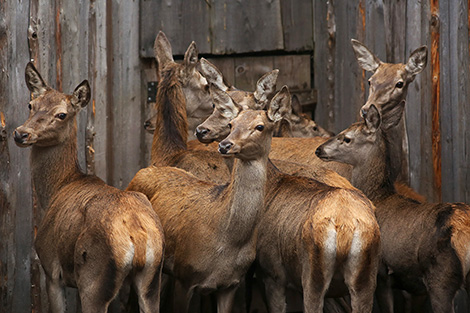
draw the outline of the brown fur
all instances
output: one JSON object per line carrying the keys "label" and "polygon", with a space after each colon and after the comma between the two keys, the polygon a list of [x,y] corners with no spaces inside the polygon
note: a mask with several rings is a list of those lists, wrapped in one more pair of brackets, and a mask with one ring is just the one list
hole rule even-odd
{"label": "brown fur", "polygon": [[[404,102],[384,114],[383,121],[374,105],[370,107],[364,123],[356,123],[318,148],[316,153],[324,159],[347,162],[353,165],[352,181],[354,186],[363,191],[375,203],[377,219],[381,227],[383,262],[387,268],[379,277],[379,282],[385,284],[377,289],[389,292],[390,281],[396,286],[416,295],[428,292],[434,313],[453,312],[453,300],[458,289],[463,286],[469,270],[468,264],[470,229],[470,206],[460,203],[420,203],[397,194],[393,187],[390,176],[390,159],[386,156],[389,152],[388,129],[397,125],[403,112]],[[391,303],[381,303],[382,309],[391,312],[393,308]]]}
{"label": "brown fur", "polygon": [[[193,290],[216,291],[218,299],[218,312],[229,312],[233,303],[234,293],[243,276],[255,258],[256,226],[259,221],[264,205],[267,159],[270,141],[270,132],[273,126],[267,114],[263,112],[264,116],[253,118],[252,116],[240,117],[240,129],[247,128],[251,130],[248,136],[239,136],[241,131],[234,131],[221,145],[221,151],[227,154],[234,154],[236,158],[230,183],[225,185],[218,185],[200,180],[188,173],[179,169],[164,167],[150,167],[139,171],[129,185],[128,190],[139,189],[145,181],[144,193],[153,190],[151,198],[152,204],[161,217],[167,242],[165,253],[165,271],[176,277],[186,292],[186,301],[180,300],[180,309],[186,312]],[[253,131],[259,123],[267,127],[265,132]]]}
{"label": "brown fur", "polygon": [[31,101],[31,112],[27,121],[14,132],[15,140],[20,147],[32,146],[31,162],[32,166],[32,178],[37,194],[39,205],[47,210],[37,232],[35,247],[45,273],[51,312],[65,312],[64,286],[78,287],[83,312],[107,312],[107,307],[123,285],[130,283],[135,285],[143,312],[153,312],[158,307],[164,243],[162,227],[148,200],[141,193],[131,192],[124,192],[109,186],[95,176],[83,174],[78,167],[77,152],[77,129],[75,117],[78,111],[88,103],[90,95],[89,87],[86,81],[79,85],[72,95],[65,95],[50,88],[46,85],[33,65],[29,63],[26,68],[26,81],[35,99]]}

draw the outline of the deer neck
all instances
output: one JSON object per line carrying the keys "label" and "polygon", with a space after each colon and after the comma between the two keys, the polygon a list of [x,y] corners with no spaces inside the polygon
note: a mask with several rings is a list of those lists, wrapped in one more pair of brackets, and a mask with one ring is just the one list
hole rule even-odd
{"label": "deer neck", "polygon": [[267,158],[251,161],[235,160],[232,175],[232,179],[229,186],[232,196],[230,200],[228,217],[224,231],[227,235],[226,239],[236,245],[243,244],[250,240],[253,236],[255,228],[261,215],[261,213],[264,208],[264,202],[266,189],[267,173]]}
{"label": "deer neck", "polygon": [[185,99],[181,84],[178,78],[178,67],[171,66],[162,72],[162,79],[158,87],[156,103],[157,114],[156,121],[156,128],[154,133],[151,154],[151,158],[152,164],[159,165],[168,165],[168,159],[173,155],[179,152],[187,149],[188,128],[188,124]]}
{"label": "deer neck", "polygon": [[359,189],[371,200],[375,202],[385,198],[394,193],[393,181],[391,175],[391,165],[389,148],[384,137],[384,139],[375,148],[361,164],[353,168],[352,173],[351,181],[354,186]]}
{"label": "deer neck", "polygon": [[52,197],[61,187],[81,175],[78,163],[77,150],[76,130],[74,130],[75,136],[72,136],[74,139],[58,145],[47,147],[32,146],[31,159],[32,177],[33,183],[40,206],[44,209],[48,208]]}

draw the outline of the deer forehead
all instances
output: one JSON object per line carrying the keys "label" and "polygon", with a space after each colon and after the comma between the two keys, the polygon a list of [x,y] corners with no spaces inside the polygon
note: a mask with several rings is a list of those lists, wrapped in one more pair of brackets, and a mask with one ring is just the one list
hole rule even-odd
{"label": "deer forehead", "polygon": [[394,86],[400,79],[405,80],[406,76],[405,64],[400,63],[398,64],[382,63],[371,78],[370,81],[378,85],[377,88],[383,88],[389,86]]}
{"label": "deer forehead", "polygon": [[30,102],[35,111],[52,111],[50,110],[67,112],[69,107],[71,107],[71,96],[68,96],[54,90],[51,90],[42,95],[39,97],[34,99]]}
{"label": "deer forehead", "polygon": [[234,90],[236,91],[229,91],[227,92],[233,100],[235,102],[240,105],[244,109],[254,108],[256,104],[256,102],[253,93],[239,90]]}
{"label": "deer forehead", "polygon": [[233,127],[239,128],[242,127],[247,129],[251,129],[258,125],[265,125],[269,123],[267,117],[266,112],[262,110],[249,110],[245,111],[242,111],[237,118],[235,118],[232,122]]}

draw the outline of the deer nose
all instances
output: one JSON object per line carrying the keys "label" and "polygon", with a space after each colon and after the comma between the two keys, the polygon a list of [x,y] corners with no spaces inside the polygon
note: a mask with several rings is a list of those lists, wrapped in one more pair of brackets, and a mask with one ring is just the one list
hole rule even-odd
{"label": "deer nose", "polygon": [[322,153],[322,151],[321,147],[318,147],[315,152],[315,155],[318,157],[320,157]]}
{"label": "deer nose", "polygon": [[29,135],[28,133],[23,133],[16,130],[14,132],[14,140],[19,143],[23,143],[24,141]]}
{"label": "deer nose", "polygon": [[206,128],[199,125],[196,129],[196,135],[198,139],[201,139],[210,132],[210,130]]}
{"label": "deer nose", "polygon": [[227,154],[232,147],[233,145],[233,143],[229,141],[223,140],[225,141],[223,141],[219,143],[219,147],[218,149],[221,154]]}
{"label": "deer nose", "polygon": [[150,121],[146,121],[144,124],[144,128],[146,129],[151,125]]}

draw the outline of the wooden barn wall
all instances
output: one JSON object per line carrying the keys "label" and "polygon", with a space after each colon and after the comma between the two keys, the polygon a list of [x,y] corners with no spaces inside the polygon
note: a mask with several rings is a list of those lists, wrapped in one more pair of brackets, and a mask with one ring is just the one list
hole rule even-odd
{"label": "wooden barn wall", "polygon": [[404,144],[410,155],[406,160],[410,185],[430,200],[461,201],[470,202],[470,190],[467,186],[470,182],[469,155],[469,138],[466,134],[468,129],[470,93],[469,68],[470,51],[469,42],[469,0],[441,1],[400,1],[386,0],[382,1],[362,0],[357,1],[317,0],[314,4],[314,86],[318,93],[318,102],[315,114],[316,121],[335,132],[341,131],[358,118],[358,111],[367,96],[367,80],[371,75],[362,71],[355,60],[349,39],[355,38],[363,42],[382,60],[388,62],[405,62],[413,50],[425,44],[428,48],[428,63],[426,69],[416,77],[409,89],[406,108],[406,126],[408,137]]}
{"label": "wooden barn wall", "polygon": [[[245,0],[241,1],[123,0],[72,1],[56,0],[0,0],[0,312],[47,312],[44,278],[32,246],[35,231],[44,211],[36,205],[31,186],[29,149],[20,149],[14,144],[11,133],[27,119],[29,95],[24,79],[24,67],[31,59],[52,87],[70,93],[83,79],[89,79],[92,90],[92,102],[79,114],[79,160],[83,169],[96,174],[112,185],[124,188],[138,169],[147,164],[150,139],[141,126],[150,113],[151,104],[146,101],[148,81],[156,81],[152,47],[156,33],[162,28],[167,34],[176,54],[182,55],[191,41],[195,40],[200,51],[224,71],[231,83],[240,88],[251,88],[262,72],[277,67],[288,74],[280,77],[279,87],[285,83],[300,90],[307,90],[306,103],[315,103],[312,88],[317,89],[318,101],[315,113],[317,122],[337,133],[358,119],[359,108],[367,97],[367,74],[358,67],[350,43],[351,37],[361,40],[384,61],[403,62],[415,48],[425,44],[429,49],[428,65],[423,73],[419,74],[409,90],[406,112],[406,119],[409,180],[412,186],[432,200],[461,201],[470,202],[469,142],[468,131],[470,93],[469,78],[470,73],[469,0],[392,1],[362,0],[354,1],[326,0]],[[68,312],[80,312],[77,295],[73,289],[67,289]]]}

